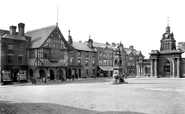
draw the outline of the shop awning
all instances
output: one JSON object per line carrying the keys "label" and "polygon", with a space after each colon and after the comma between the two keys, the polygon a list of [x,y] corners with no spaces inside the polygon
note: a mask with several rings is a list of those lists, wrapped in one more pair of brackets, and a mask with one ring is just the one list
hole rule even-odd
{"label": "shop awning", "polygon": [[113,71],[113,67],[109,66],[98,66],[104,71]]}

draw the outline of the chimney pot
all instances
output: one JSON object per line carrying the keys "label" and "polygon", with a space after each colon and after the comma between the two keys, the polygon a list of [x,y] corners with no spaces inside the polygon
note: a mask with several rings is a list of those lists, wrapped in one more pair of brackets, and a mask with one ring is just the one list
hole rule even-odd
{"label": "chimney pot", "polygon": [[10,27],[10,35],[16,35],[16,28],[18,27],[14,26],[10,26],[9,29]]}
{"label": "chimney pot", "polygon": [[24,36],[24,30],[25,24],[24,23],[20,23],[18,24],[19,34],[18,32],[19,36]]}

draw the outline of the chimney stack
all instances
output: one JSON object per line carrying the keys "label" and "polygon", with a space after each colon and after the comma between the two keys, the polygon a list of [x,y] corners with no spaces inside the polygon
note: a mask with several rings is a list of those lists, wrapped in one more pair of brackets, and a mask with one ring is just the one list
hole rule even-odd
{"label": "chimney stack", "polygon": [[69,31],[68,42],[71,46],[73,43],[72,37],[70,35],[70,30],[69,29],[68,33]]}
{"label": "chimney stack", "polygon": [[24,30],[25,24],[23,23],[19,23],[18,26],[19,31],[18,34],[20,36],[24,36]]}
{"label": "chimney stack", "polygon": [[129,47],[133,52],[133,45],[130,45]]}
{"label": "chimney stack", "polygon": [[16,28],[18,27],[14,26],[10,26],[9,29],[10,27],[10,35],[16,35]]}

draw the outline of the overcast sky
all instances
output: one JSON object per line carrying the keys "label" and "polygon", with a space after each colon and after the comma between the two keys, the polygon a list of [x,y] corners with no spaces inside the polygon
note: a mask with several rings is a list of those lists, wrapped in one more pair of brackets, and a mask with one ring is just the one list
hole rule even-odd
{"label": "overcast sky", "polygon": [[48,26],[56,24],[57,20],[57,4],[58,6],[58,21],[60,29],[66,40],[68,40],[68,30],[71,30],[71,34],[74,41],[84,41],[88,40],[90,34],[94,42],[98,42],[103,43],[107,42],[111,43],[114,42],[118,43],[121,41],[126,48],[132,45],[139,51],[141,50],[145,57],[149,57],[149,53],[153,50],[160,50],[160,41],[167,25],[167,19],[169,16],[169,24],[176,40],[176,42],[180,42],[185,41],[185,0],[0,0],[1,5],[0,8],[0,29],[9,30],[9,25],[16,25],[20,22],[25,23],[25,31],[31,30]]}

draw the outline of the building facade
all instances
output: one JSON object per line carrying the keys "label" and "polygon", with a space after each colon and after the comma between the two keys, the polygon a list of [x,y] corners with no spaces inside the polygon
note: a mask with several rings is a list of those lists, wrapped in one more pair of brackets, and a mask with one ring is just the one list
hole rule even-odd
{"label": "building facade", "polygon": [[111,44],[106,43],[106,44],[101,43],[93,42],[93,46],[95,49],[97,53],[96,59],[97,69],[96,67],[97,71],[97,76],[100,77],[105,77],[112,76],[113,70],[113,65],[114,57],[113,53],[114,55],[114,51],[113,48],[109,45]]}
{"label": "building facade", "polygon": [[[140,59],[140,61],[138,61],[138,67],[141,69],[142,73],[137,75],[140,77],[145,76],[161,78],[159,77],[172,77],[177,78],[184,77],[185,73],[184,71],[185,67],[184,62],[184,58],[181,57],[181,54],[184,52],[179,49],[176,49],[176,41],[173,34],[170,30],[170,26],[168,25],[166,28],[166,32],[162,35],[160,51],[158,50],[152,50],[150,54],[150,66],[148,60]],[[149,72],[148,70],[146,71],[145,69],[150,69],[150,73],[147,72]],[[148,75],[145,75],[146,74]]]}
{"label": "building facade", "polygon": [[27,61],[27,57],[26,48],[29,46],[30,38],[31,37],[25,36],[24,31],[25,24],[23,23],[19,23],[18,26],[18,32],[16,32],[16,26],[10,26],[10,30],[9,31],[5,30],[0,30],[1,48],[1,77],[0,77],[2,84],[8,82],[18,82],[27,81],[28,79],[28,73],[27,69],[28,69]]}
{"label": "building facade", "polygon": [[30,31],[27,32],[26,35],[31,37],[31,44],[27,51],[28,58],[27,59],[27,63],[29,67],[28,71],[29,73],[28,74],[30,78],[34,77],[35,78],[39,81],[47,81],[54,80],[52,81],[63,80],[61,81],[65,80],[68,74],[67,70],[68,64],[68,51],[69,53],[72,49],[70,45],[68,44],[57,25],[52,25],[54,26],[50,26],[39,29],[34,30]]}
{"label": "building facade", "polygon": [[77,42],[73,41],[73,40],[70,34],[70,32],[69,30],[68,42],[74,49],[72,50],[74,51],[69,54],[69,67],[68,65],[69,72],[71,71],[75,73],[78,76],[76,77],[82,78],[86,78],[95,77],[96,75],[96,61],[95,63],[96,59],[96,52],[93,47],[92,44],[93,42],[90,38],[87,45],[87,43]]}

